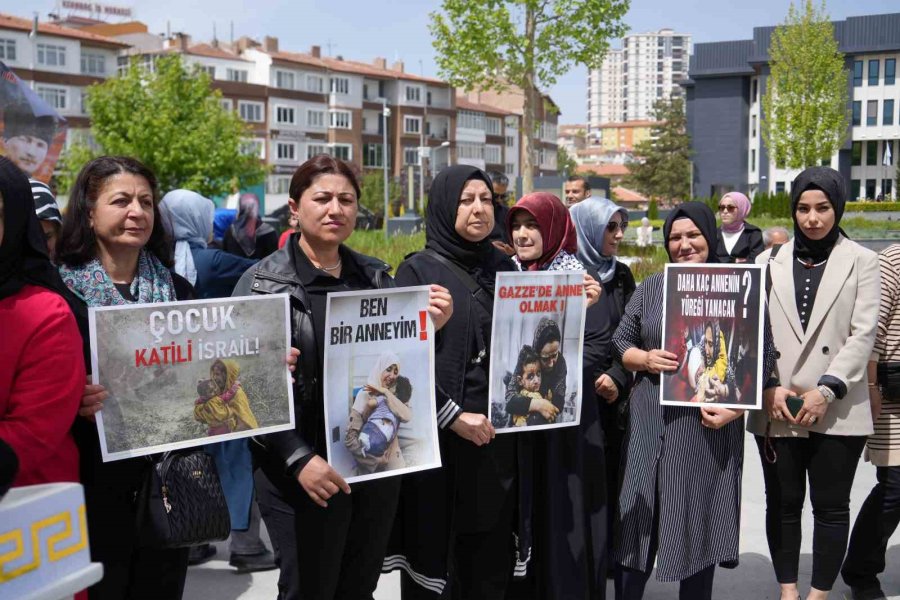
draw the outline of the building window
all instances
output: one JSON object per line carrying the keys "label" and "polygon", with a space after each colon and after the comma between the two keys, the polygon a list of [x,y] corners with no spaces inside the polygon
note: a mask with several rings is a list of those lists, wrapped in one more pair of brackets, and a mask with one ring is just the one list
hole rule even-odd
{"label": "building window", "polygon": [[866,141],[866,165],[870,166],[877,165],[878,163],[877,141]]}
{"label": "building window", "polygon": [[243,140],[240,145],[240,150],[242,154],[253,156],[262,160],[265,160],[265,143],[261,140]]}
{"label": "building window", "polygon": [[776,185],[775,189],[776,193],[784,193],[785,191],[785,182],[781,181],[777,182],[776,181]]}
{"label": "building window", "polygon": [[306,91],[314,93],[324,93],[324,81],[323,77],[314,75],[307,75],[306,80]]}
{"label": "building window", "polygon": [[482,144],[458,142],[457,145],[457,150],[458,158],[465,159],[472,159],[483,160],[484,156],[484,147]]}
{"label": "building window", "polygon": [[208,74],[211,79],[215,79],[215,67],[213,66],[199,65],[195,65],[199,72],[204,72]]}
{"label": "building window", "polygon": [[15,40],[7,39],[0,39],[0,59],[10,61],[16,60],[16,44]]}
{"label": "building window", "polygon": [[325,111],[317,110],[307,110],[307,126],[311,127],[320,128],[325,128]]}
{"label": "building window", "polygon": [[348,111],[341,111],[335,110],[329,112],[330,126],[332,128],[351,129],[351,113]]}
{"label": "building window", "polygon": [[288,124],[292,125],[296,123],[295,118],[295,109],[290,107],[278,106],[276,109],[276,117],[275,121],[279,124]]}
{"label": "building window", "polygon": [[876,100],[869,100],[867,103],[867,126],[872,126],[877,125],[878,101]]}
{"label": "building window", "polygon": [[275,71],[276,81],[276,87],[284,89],[295,89],[295,77],[294,73],[283,71]]}
{"label": "building window", "polygon": [[882,195],[884,199],[889,199],[892,195],[892,179],[882,179]]}
{"label": "building window", "polygon": [[289,190],[291,178],[290,176],[271,176],[268,180],[267,192],[273,194],[285,194],[289,193]]}
{"label": "building window", "polygon": [[891,58],[885,60],[885,64],[884,85],[894,85],[895,81],[896,69],[896,59]]}
{"label": "building window", "polygon": [[497,165],[502,164],[502,151],[500,146],[496,145],[486,145],[484,150],[485,158],[485,162],[488,163]]}
{"label": "building window", "polygon": [[862,162],[862,143],[858,141],[853,141],[851,148],[851,166],[861,166]]}
{"label": "building window", "polygon": [[432,104],[432,93],[433,92],[430,91],[426,92],[426,102],[427,106],[431,106]]}
{"label": "building window", "polygon": [[38,64],[48,66],[66,66],[66,47],[48,44],[37,44],[37,60]]}
{"label": "building window", "polygon": [[419,134],[421,130],[421,117],[416,117],[404,116],[404,127],[403,132],[409,134]]}
{"label": "building window", "polygon": [[757,134],[757,116],[752,114],[751,119],[751,134],[752,138],[756,138]]}
{"label": "building window", "polygon": [[363,144],[363,167],[383,167],[383,144]]}
{"label": "building window", "polygon": [[889,154],[889,150],[893,143],[891,140],[886,140],[883,145],[883,159],[881,163],[882,165],[887,166],[893,165],[893,153]]}
{"label": "building window", "polygon": [[406,86],[405,90],[406,96],[406,100],[409,102],[414,102],[418,103],[421,102],[421,88],[414,86]]}
{"label": "building window", "polygon": [[854,87],[862,87],[863,67],[863,61],[854,61],[853,66],[853,83]]}
{"label": "building window", "polygon": [[505,168],[506,174],[510,175],[514,173],[515,171],[515,165],[512,163],[506,163]]}
{"label": "building window", "polygon": [[894,121],[894,99],[885,99],[883,107],[883,125],[893,125]]}
{"label": "building window", "polygon": [[42,86],[37,86],[36,90],[38,95],[49,105],[54,109],[63,110],[67,109],[67,92],[65,88]]}
{"label": "building window", "polygon": [[750,168],[751,172],[755,172],[756,170],[756,151],[755,149],[751,149],[751,161]]}
{"label": "building window", "polygon": [[96,54],[81,53],[81,70],[82,74],[97,75],[103,75],[106,73],[105,62],[105,56]]}
{"label": "building window", "polygon": [[861,101],[852,101],[852,125],[857,126],[861,125]]}
{"label": "building window", "polygon": [[225,98],[221,98],[219,101],[221,106],[223,110],[228,111],[233,111],[233,103],[231,99]]}
{"label": "building window", "polygon": [[276,156],[278,160],[288,160],[292,161],[296,160],[296,143],[276,142]]}
{"label": "building window", "polygon": [[487,117],[485,120],[485,130],[488,135],[493,135],[497,136],[501,135],[502,122],[500,118],[492,117]]}
{"label": "building window", "polygon": [[321,154],[330,154],[326,145],[320,144],[308,144],[307,147],[307,160]]}
{"label": "building window", "polygon": [[345,161],[352,161],[352,145],[348,144],[335,144],[332,146],[332,150],[331,154],[336,158]]}
{"label": "building window", "polygon": [[414,165],[418,164],[418,147],[404,147],[404,165]]}
{"label": "building window", "polygon": [[865,198],[870,200],[875,198],[876,194],[876,179],[865,179]]}
{"label": "building window", "polygon": [[345,77],[332,77],[330,80],[330,92],[338,94],[349,94],[349,79]]}
{"label": "building window", "polygon": [[465,110],[460,110],[457,117],[458,127],[472,129],[484,129],[484,113]]}
{"label": "building window", "polygon": [[860,180],[856,179],[851,179],[851,200],[858,200],[860,197],[861,188],[861,184]]}
{"label": "building window", "polygon": [[236,82],[246,83],[248,80],[248,70],[228,68],[226,70],[226,80]]}
{"label": "building window", "polygon": [[238,110],[241,119],[247,122],[263,122],[263,104],[255,102],[238,101]]}
{"label": "building window", "polygon": [[515,137],[510,135],[506,135],[505,138],[506,146],[510,148],[514,146],[515,142]]}
{"label": "building window", "polygon": [[880,70],[880,60],[876,59],[868,61],[868,86],[877,86],[879,78]]}

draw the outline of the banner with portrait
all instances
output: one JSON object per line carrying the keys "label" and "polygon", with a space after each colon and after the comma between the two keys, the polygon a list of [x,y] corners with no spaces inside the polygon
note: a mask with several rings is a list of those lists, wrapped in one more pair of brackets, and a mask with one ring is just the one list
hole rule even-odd
{"label": "banner with portrait", "polygon": [[662,323],[663,339],[662,348],[677,355],[678,370],[662,374],[660,389],[660,404],[695,407],[710,404],[728,408],[757,409],[761,407],[763,385],[762,370],[764,323],[764,272],[761,265],[667,264],[665,268],[664,299]]}
{"label": "banner with portrait", "polygon": [[498,433],[579,425],[582,399],[582,364],[586,303],[583,272],[569,271],[539,272],[498,272],[496,281],[490,354],[489,397],[489,418]]}
{"label": "banner with portrait", "polygon": [[349,483],[399,475],[441,466],[436,419],[435,390],[434,326],[428,313],[430,289],[427,285],[390,289],[332,293],[327,297],[324,361],[325,420],[328,463]]}
{"label": "banner with portrait", "polygon": [[290,348],[289,302],[287,293],[273,295],[89,308],[92,383],[103,385],[110,394],[96,420],[104,462],[292,429],[295,421],[291,375],[286,361]]}
{"label": "banner with portrait", "polygon": [[66,121],[41,97],[29,86],[23,83],[15,73],[0,61],[0,112],[3,116],[0,120],[0,139],[2,139],[2,153],[20,168],[28,177],[49,183],[66,138]]}

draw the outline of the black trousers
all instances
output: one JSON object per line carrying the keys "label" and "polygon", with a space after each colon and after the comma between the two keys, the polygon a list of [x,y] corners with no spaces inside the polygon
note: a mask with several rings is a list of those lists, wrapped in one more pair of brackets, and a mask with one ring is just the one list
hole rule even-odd
{"label": "black trousers", "polygon": [[398,477],[394,477],[354,484],[350,495],[339,492],[328,500],[328,508],[321,508],[313,502],[295,479],[257,469],[254,476],[259,506],[273,545],[276,563],[280,567],[278,600],[353,600],[370,599],[377,586],[399,496],[400,482]]}
{"label": "black trousers", "polygon": [[806,495],[806,483],[808,478],[814,519],[812,572],[811,587],[825,591],[831,590],[843,562],[849,534],[849,513],[850,493],[859,459],[866,442],[866,436],[836,436],[810,432],[809,438],[769,438],[777,456],[775,463],[769,463],[765,455],[765,437],[755,436],[761,457],[766,491],[766,530],[771,557],[778,582],[783,584],[796,583],[802,534],[801,517]]}
{"label": "black trousers", "polygon": [[851,534],[848,551],[841,573],[845,582],[853,588],[867,589],[880,587],[877,575],[885,570],[885,558],[888,542],[900,522],[900,465],[889,467],[878,467],[876,473],[877,483],[863,504],[858,515]]}
{"label": "black trousers", "polygon": [[136,513],[133,491],[120,487],[86,484],[85,488],[86,508],[92,561],[103,563],[104,577],[87,591],[90,600],[180,600],[183,594],[188,564],[188,548],[160,549],[141,547],[136,534]]}

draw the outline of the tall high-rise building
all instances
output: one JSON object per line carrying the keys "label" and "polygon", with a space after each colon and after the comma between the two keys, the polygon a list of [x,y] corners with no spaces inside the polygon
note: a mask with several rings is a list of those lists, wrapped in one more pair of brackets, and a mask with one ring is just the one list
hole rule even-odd
{"label": "tall high-rise building", "polygon": [[670,29],[662,29],[654,33],[633,34],[623,38],[621,49],[609,51],[601,67],[589,71],[588,80],[587,116],[590,136],[594,142],[599,135],[599,126],[609,123],[651,119],[653,106],[656,100],[682,94],[679,81],[686,78],[691,54],[691,35],[678,33]]}

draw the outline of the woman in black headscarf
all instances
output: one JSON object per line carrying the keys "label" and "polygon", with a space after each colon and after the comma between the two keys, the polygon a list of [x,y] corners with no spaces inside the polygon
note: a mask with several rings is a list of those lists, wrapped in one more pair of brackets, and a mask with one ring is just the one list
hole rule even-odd
{"label": "woman in black headscarf", "polygon": [[[85,384],[85,369],[81,336],[68,302],[69,295],[56,269],[49,260],[45,238],[34,209],[31,187],[22,172],[7,158],[0,158],[0,332],[0,440],[9,445],[18,457],[19,469],[13,485],[29,485],[54,482],[78,482],[78,453],[71,431]],[[49,357],[62,357],[53,362],[52,377],[48,376]]]}
{"label": "woman in black headscarf", "polygon": [[259,200],[255,194],[247,193],[240,195],[238,215],[226,232],[223,241],[223,249],[232,254],[246,258],[261,260],[277,250],[279,236],[275,229],[268,224],[263,222],[259,216]]}
{"label": "woman in black headscarf", "polygon": [[[757,258],[757,262],[768,263],[771,286],[768,305],[780,358],[777,366],[785,384],[765,395],[765,410],[753,412],[747,428],[756,435],[762,461],[766,490],[766,527],[772,561],[783,598],[798,598],[798,566],[801,537],[801,518],[808,478],[815,522],[810,599],[826,598],[834,583],[845,555],[849,531],[849,498],[857,464],[868,435],[873,433],[868,387],[867,364],[871,358],[876,335],[880,296],[880,279],[877,254],[844,237],[839,226],[846,199],[843,177],[836,170],[815,166],[802,172],[793,182],[791,192],[794,240]],[[802,407],[793,414],[785,403],[788,395],[802,398]]]}
{"label": "woman in black headscarf", "polygon": [[[620,529],[615,546],[617,600],[641,599],[655,561],[659,581],[680,581],[680,599],[702,600],[711,598],[715,565],[735,566],[739,553],[740,487],[744,441],[742,411],[713,406],[691,407],[660,406],[659,399],[660,373],[677,370],[679,356],[661,348],[664,273],[650,275],[633,294],[613,338],[613,347],[627,369],[636,372],[623,451],[622,486],[619,502]],[[670,262],[678,264],[718,262],[715,252],[716,224],[712,211],[703,203],[688,202],[673,209],[662,228]],[[767,330],[763,380],[768,380],[775,362],[775,351]],[[777,385],[773,379],[766,386]]]}
{"label": "woman in black headscarf", "polygon": [[[407,258],[398,269],[396,281],[399,286],[437,284],[449,288],[454,304],[453,316],[436,338],[437,413],[443,468],[405,477],[392,547],[385,561],[385,569],[403,568],[403,599],[437,597],[443,592],[461,599],[502,598],[513,572],[516,562],[513,543],[518,500],[518,435],[496,437],[487,415],[489,362],[495,273],[515,270],[513,263],[490,243],[489,236],[494,226],[493,191],[487,174],[474,167],[460,165],[446,168],[435,177],[426,211],[426,249]],[[527,536],[519,535],[519,559],[526,560]]]}

